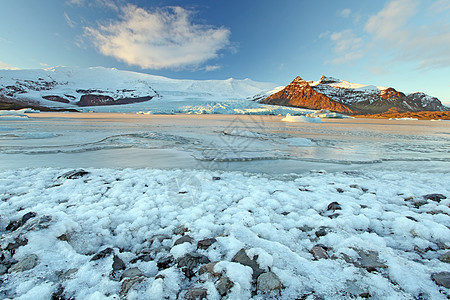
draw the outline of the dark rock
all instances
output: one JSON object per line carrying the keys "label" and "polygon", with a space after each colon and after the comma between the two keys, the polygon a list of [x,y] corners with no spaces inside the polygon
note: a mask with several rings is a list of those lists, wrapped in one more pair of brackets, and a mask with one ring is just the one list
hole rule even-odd
{"label": "dark rock", "polygon": [[220,276],[221,274],[214,271],[214,268],[217,263],[218,262],[213,262],[206,264],[200,267],[199,272],[198,270],[199,275],[201,275],[205,273],[208,273],[214,276]]}
{"label": "dark rock", "polygon": [[182,244],[188,242],[188,243],[192,243],[194,240],[193,238],[188,235],[185,235],[175,241],[174,246]]}
{"label": "dark rock", "polygon": [[10,273],[17,272],[21,272],[29,270],[34,268],[38,263],[38,256],[34,254],[31,254],[11,267],[8,272]]}
{"label": "dark rock", "polygon": [[148,240],[150,244],[150,246],[154,244],[155,242],[159,242],[160,243],[165,240],[170,238],[170,237],[165,235],[159,234],[153,236],[149,239]]}
{"label": "dark rock", "polygon": [[176,235],[183,235],[187,232],[190,231],[183,225],[181,225],[177,227],[173,230],[173,233]]}
{"label": "dark rock", "polygon": [[448,252],[439,257],[439,260],[446,263],[450,263],[450,251],[448,251]]}
{"label": "dark rock", "polygon": [[328,253],[327,252],[323,247],[319,246],[316,245],[311,248],[310,252],[313,256],[315,260],[324,259],[328,259],[329,257]]}
{"label": "dark rock", "polygon": [[121,279],[122,280],[126,278],[131,278],[135,277],[144,276],[144,275],[139,268],[135,267],[133,268],[128,269],[122,274]]}
{"label": "dark rock", "polygon": [[166,256],[168,257],[164,257],[159,260],[158,259],[157,266],[160,271],[161,270],[166,269],[172,266],[174,261],[174,260],[173,256]]}
{"label": "dark rock", "polygon": [[315,232],[315,235],[318,237],[324,236],[328,234],[328,227],[322,226]]}
{"label": "dark rock", "polygon": [[64,287],[60,284],[54,293],[52,294],[51,299],[52,300],[73,300],[76,298],[72,297],[68,297],[65,295],[65,291]]}
{"label": "dark rock", "polygon": [[225,296],[234,285],[234,284],[228,277],[224,276],[220,278],[216,285],[216,288],[219,293],[222,297]]}
{"label": "dark rock", "polygon": [[48,228],[52,219],[50,216],[45,215],[32,219],[34,220],[29,221],[23,226],[23,230],[31,230],[29,231],[35,230],[39,230]]}
{"label": "dark rock", "polygon": [[21,220],[17,221],[13,221],[9,223],[7,227],[5,229],[7,230],[14,231],[21,227],[22,226],[29,220],[35,217],[36,217],[37,214],[34,212],[29,212],[22,216]]}
{"label": "dark rock", "polygon": [[193,278],[195,275],[194,271],[192,269],[185,267],[183,268],[182,269],[183,274],[184,272],[185,277],[189,279],[189,280]]}
{"label": "dark rock", "polygon": [[338,217],[339,216],[341,215],[339,213],[335,213],[333,214],[332,214],[328,216],[330,219],[334,219]]}
{"label": "dark rock", "polygon": [[36,217],[37,214],[34,212],[30,212],[26,213],[22,218],[21,221],[22,225],[26,223],[26,222],[32,218]]}
{"label": "dark rock", "polygon": [[149,96],[129,98],[123,98],[115,100],[112,97],[105,95],[86,94],[88,95],[85,95],[81,96],[80,101],[75,104],[81,107],[90,106],[118,105],[129,104],[135,103],[139,103],[151,100],[154,96]]}
{"label": "dark rock", "polygon": [[360,257],[358,261],[359,266],[364,268],[368,271],[370,272],[374,271],[378,268],[387,268],[387,266],[379,260],[378,253],[374,251],[357,250],[359,257]]}
{"label": "dark rock", "polygon": [[194,253],[188,253],[182,257],[177,259],[177,266],[180,268],[186,267],[190,269],[194,269],[196,267],[200,265],[209,263],[211,261],[205,256],[200,254]]}
{"label": "dark rock", "polygon": [[258,278],[258,276],[264,272],[264,270],[260,268],[257,262],[257,256],[256,256],[252,259],[250,259],[246,253],[244,248],[242,248],[242,249],[238,251],[234,257],[232,258],[232,262],[236,262],[246,266],[249,266],[253,271],[253,277],[254,279]]}
{"label": "dark rock", "polygon": [[267,273],[263,273],[258,277],[257,282],[257,290],[263,292],[269,292],[275,290],[281,290],[283,286],[280,280],[277,275],[272,272],[265,272]]}
{"label": "dark rock", "polygon": [[204,239],[199,241],[197,244],[197,248],[202,249],[208,249],[211,245],[217,241],[215,238],[207,238],[209,239]]}
{"label": "dark rock", "polygon": [[67,179],[77,179],[82,177],[90,173],[82,169],[77,169],[79,170],[73,170],[65,173],[58,177],[58,179],[62,178]]}
{"label": "dark rock", "polygon": [[68,241],[68,237],[67,234],[63,234],[59,236],[58,235],[57,239],[62,241],[66,241],[67,242]]}
{"label": "dark rock", "polygon": [[7,273],[7,268],[4,264],[0,264],[0,275],[4,275],[3,274]]}
{"label": "dark rock", "polygon": [[14,231],[20,227],[21,225],[20,226],[20,221],[11,221],[6,227],[5,229],[10,231]]}
{"label": "dark rock", "polygon": [[406,216],[406,218],[415,222],[418,222],[418,220],[417,220],[411,216]]}
{"label": "dark rock", "polygon": [[207,297],[207,290],[203,288],[190,288],[186,293],[184,297],[187,300],[193,300],[206,299]]}
{"label": "dark rock", "polygon": [[423,195],[423,198],[429,200],[435,201],[436,202],[440,202],[442,200],[447,198],[447,197],[441,194],[426,194],[428,195]]}
{"label": "dark rock", "polygon": [[344,190],[340,188],[336,188],[336,191],[339,193],[344,193]]}
{"label": "dark rock", "polygon": [[46,96],[42,96],[42,98],[47,100],[56,102],[65,103],[70,103],[70,101],[69,100],[64,98],[60,96],[54,95],[50,95]]}
{"label": "dark rock", "polygon": [[11,254],[14,254],[16,249],[22,246],[27,245],[28,241],[26,238],[20,239],[22,238],[18,238],[13,242],[15,243],[9,243],[6,248],[6,250],[10,251]]}
{"label": "dark rock", "polygon": [[143,261],[147,262],[152,260],[153,259],[152,255],[148,254],[142,254],[144,255],[139,255],[139,256],[131,260],[130,263],[134,264],[135,263],[139,261]]}
{"label": "dark rock", "polygon": [[121,289],[120,293],[121,299],[126,299],[126,296],[129,292],[133,286],[143,281],[145,277],[141,276],[135,276],[133,277],[124,279],[122,282]]}
{"label": "dark rock", "polygon": [[118,256],[114,255],[113,259],[113,263],[112,265],[113,271],[124,270],[126,268],[125,264],[122,259],[121,260]]}
{"label": "dark rock", "polygon": [[103,250],[94,255],[91,259],[91,261],[93,261],[101,259],[106,257],[107,256],[111,255],[113,253],[113,249],[111,248],[107,248]]}
{"label": "dark rock", "polygon": [[329,204],[327,208],[328,211],[333,210],[331,211],[341,210],[341,207],[339,203],[337,202],[333,202]]}
{"label": "dark rock", "polygon": [[431,279],[438,285],[443,286],[447,288],[450,288],[450,272],[438,272],[440,273],[435,273],[431,275]]}

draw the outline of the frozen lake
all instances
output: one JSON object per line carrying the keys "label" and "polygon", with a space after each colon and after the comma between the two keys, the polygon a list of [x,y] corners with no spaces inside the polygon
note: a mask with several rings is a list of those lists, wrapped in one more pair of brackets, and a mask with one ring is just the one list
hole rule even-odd
{"label": "frozen lake", "polygon": [[29,113],[30,119],[0,120],[0,168],[5,169],[29,167],[110,168],[170,168],[223,170],[271,173],[302,173],[311,169],[333,171],[372,169],[439,172],[448,170],[450,165],[450,122],[356,119],[326,119],[319,123],[297,123],[283,122],[280,116],[190,115],[147,115],[108,113]]}

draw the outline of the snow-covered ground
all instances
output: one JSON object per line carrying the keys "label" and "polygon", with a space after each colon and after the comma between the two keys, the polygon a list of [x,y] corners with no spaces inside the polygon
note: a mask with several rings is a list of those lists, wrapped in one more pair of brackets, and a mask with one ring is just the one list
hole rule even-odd
{"label": "snow-covered ground", "polygon": [[[87,173],[70,176],[67,169],[26,169],[0,172],[0,228],[3,253],[2,264],[13,263],[8,272],[1,276],[0,297],[19,299],[50,299],[52,295],[78,299],[160,299],[182,298],[195,292],[206,295],[210,299],[220,299],[220,293],[228,295],[228,299],[266,299],[270,296],[282,299],[344,299],[370,296],[374,299],[447,299],[450,290],[436,284],[431,278],[432,274],[450,271],[450,264],[442,261],[450,246],[450,176],[448,172],[437,174],[418,172],[368,172],[335,173],[313,172],[309,174],[284,176],[276,179],[267,176],[235,172],[134,169],[86,169]],[[30,219],[13,231],[4,229],[12,222],[21,220],[26,213]],[[251,276],[255,272],[272,275],[270,283]],[[243,248],[249,257],[247,262],[234,256]],[[199,269],[209,262],[219,262],[203,274]],[[442,194],[446,199],[435,196],[422,197],[434,193]],[[200,241],[211,238],[209,247]]]}
{"label": "snow-covered ground", "polygon": [[445,299],[449,296],[448,281],[450,240],[450,125],[447,121],[438,122],[401,120],[325,119],[320,123],[284,122],[280,116],[178,115],[42,113],[26,115],[30,118],[0,121],[0,298],[13,299],[191,299],[196,297],[239,299],[344,299],[370,296],[374,299]]}

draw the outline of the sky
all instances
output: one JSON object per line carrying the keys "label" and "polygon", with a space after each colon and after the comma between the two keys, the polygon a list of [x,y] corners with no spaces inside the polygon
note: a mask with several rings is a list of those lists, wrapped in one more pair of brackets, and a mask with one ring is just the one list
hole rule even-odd
{"label": "sky", "polygon": [[286,85],[298,75],[306,80],[317,80],[323,75],[335,77],[353,82],[381,86],[389,86],[406,93],[420,91],[439,98],[445,104],[450,105],[450,0],[397,0],[379,1],[343,0],[339,1],[267,0],[146,0],[0,0],[0,69],[33,69],[59,66],[84,67],[102,66],[181,79],[249,79]]}

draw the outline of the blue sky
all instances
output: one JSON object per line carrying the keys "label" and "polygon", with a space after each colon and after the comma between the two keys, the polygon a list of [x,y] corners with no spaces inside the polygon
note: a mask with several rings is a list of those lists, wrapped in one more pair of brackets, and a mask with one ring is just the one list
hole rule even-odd
{"label": "blue sky", "polygon": [[0,68],[43,68],[57,66],[82,67],[101,66],[141,72],[175,78],[206,79],[247,78],[287,85],[297,74],[306,80],[318,80],[323,74],[355,82],[393,87],[404,92],[423,91],[450,104],[450,0],[328,1],[276,0],[208,0],[200,1],[178,0],[131,1],[119,0],[2,0],[0,14]]}

